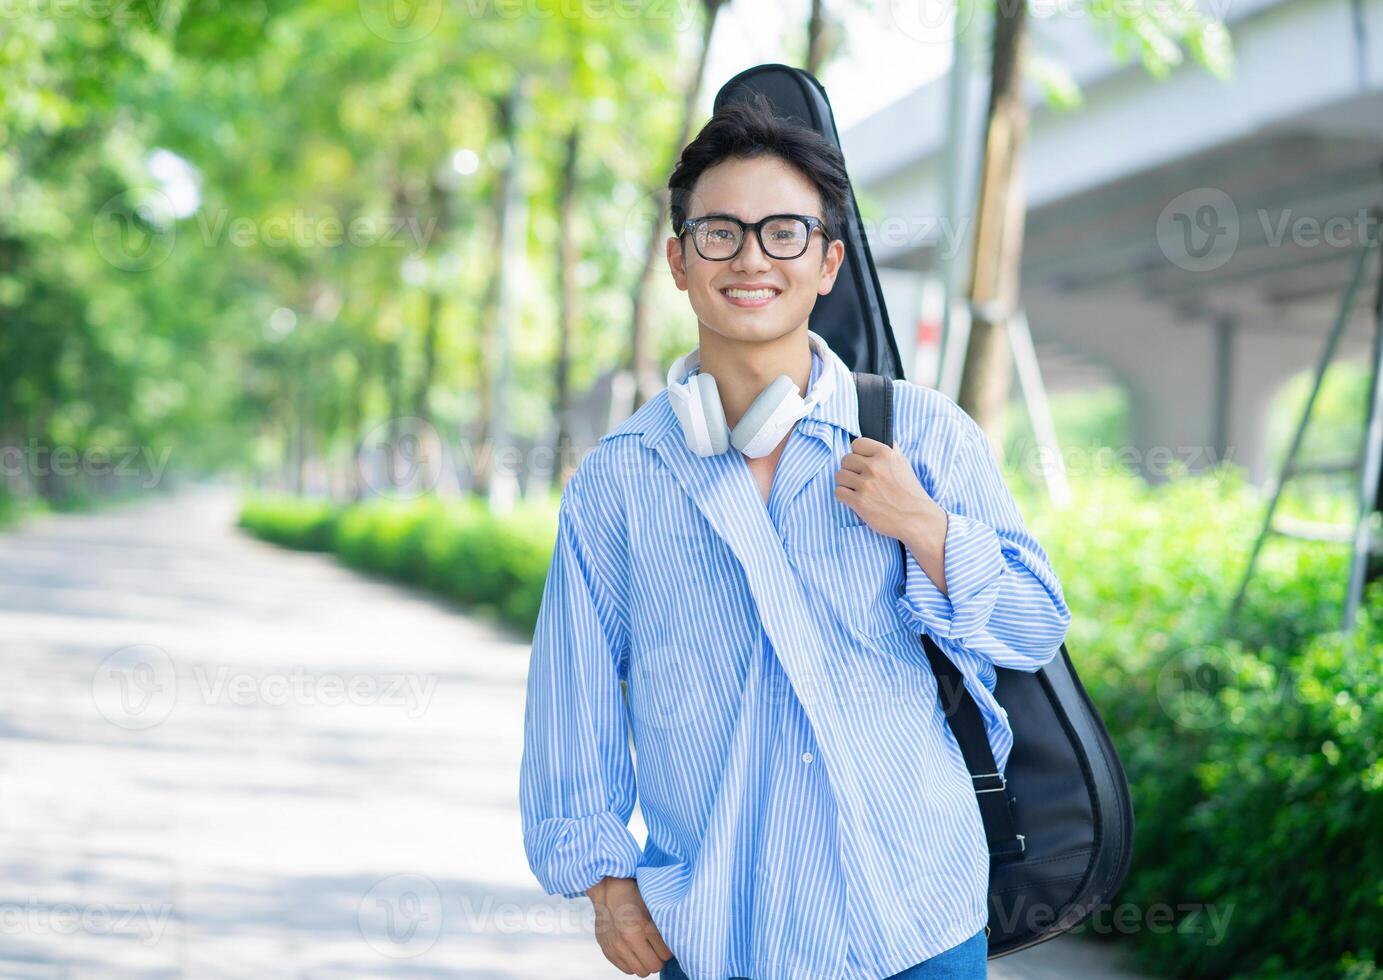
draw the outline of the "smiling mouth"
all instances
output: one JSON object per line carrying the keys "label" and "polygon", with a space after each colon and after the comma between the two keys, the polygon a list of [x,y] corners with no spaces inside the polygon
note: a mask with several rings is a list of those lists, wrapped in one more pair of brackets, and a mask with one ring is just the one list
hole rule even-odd
{"label": "smiling mouth", "polygon": [[777,298],[781,291],[773,288],[766,288],[751,290],[728,288],[719,291],[732,305],[744,307],[755,307],[765,305]]}

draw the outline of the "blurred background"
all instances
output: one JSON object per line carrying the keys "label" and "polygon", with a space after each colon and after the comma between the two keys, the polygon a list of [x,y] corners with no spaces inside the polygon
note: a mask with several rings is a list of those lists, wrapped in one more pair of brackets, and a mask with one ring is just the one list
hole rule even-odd
{"label": "blurred background", "polygon": [[9,0],[0,19],[0,977],[612,977],[593,937],[589,903],[544,895],[525,866],[516,796],[528,644],[546,576],[561,485],[599,437],[658,392],[667,363],[696,342],[696,319],[666,270],[667,176],[727,79],[760,62],[805,66],[827,89],[907,378],[952,396],[983,425],[1030,526],[1049,553],[1075,617],[1066,644],[1127,766],[1139,822],[1134,868],[1119,898],[1071,935],[990,966],[1001,977],[1377,977],[1383,970],[1383,591],[1377,586],[1383,409],[1378,376],[1383,120],[1383,5],[1377,0],[964,0],[256,0]]}

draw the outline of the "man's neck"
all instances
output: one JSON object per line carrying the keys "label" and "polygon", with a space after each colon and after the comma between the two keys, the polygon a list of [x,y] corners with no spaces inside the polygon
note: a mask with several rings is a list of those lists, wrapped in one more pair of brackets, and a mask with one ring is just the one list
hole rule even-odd
{"label": "man's neck", "polygon": [[701,352],[701,371],[715,377],[728,427],[733,428],[758,395],[780,375],[785,374],[796,384],[802,396],[806,398],[811,373],[812,355],[805,325],[774,340],[763,342],[729,340],[703,327],[699,328]]}

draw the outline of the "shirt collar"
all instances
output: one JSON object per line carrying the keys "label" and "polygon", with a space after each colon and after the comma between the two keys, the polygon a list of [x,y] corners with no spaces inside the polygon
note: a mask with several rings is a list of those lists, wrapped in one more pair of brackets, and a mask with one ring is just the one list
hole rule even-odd
{"label": "shirt collar", "polygon": [[[831,395],[798,424],[814,435],[825,436],[825,426],[835,426],[853,437],[859,436],[858,406],[854,379],[849,368],[823,340],[821,353],[812,351],[812,368],[805,397],[809,397],[823,371],[832,371],[835,377],[835,388]],[[604,438],[625,433],[641,433],[643,442],[650,446],[680,430],[665,388]]]}
{"label": "shirt collar", "polygon": [[854,438],[860,435],[856,389],[852,373],[848,367],[823,341],[822,346],[825,358],[813,351],[812,368],[808,388],[808,396],[814,388],[823,371],[830,371],[834,375],[835,385],[832,394],[800,423],[812,426],[827,423],[841,429]]}

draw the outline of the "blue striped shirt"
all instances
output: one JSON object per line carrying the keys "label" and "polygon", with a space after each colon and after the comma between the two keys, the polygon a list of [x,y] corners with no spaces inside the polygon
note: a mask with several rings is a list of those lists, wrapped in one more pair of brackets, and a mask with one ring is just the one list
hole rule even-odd
{"label": "blue striped shirt", "polygon": [[[1059,584],[1039,543],[1027,532],[980,427],[947,396],[905,381],[895,381],[895,437],[928,494],[947,512],[944,596],[913,558],[834,498],[834,475],[859,430],[855,388],[848,367],[830,350],[812,356],[811,387],[825,370],[836,372],[836,392],[792,428],[766,501],[739,451],[703,458],[689,451],[665,391],[600,440],[566,486],[529,667],[520,789],[523,835],[529,865],[546,892],[574,899],[605,876],[634,877],[656,927],[691,980],[879,980],[972,937],[987,921],[988,851],[968,771],[944,717],[918,632],[926,631],[958,666],[983,713],[996,760],[1004,766],[1013,740],[1005,713],[992,696],[996,665],[1034,671],[1057,653],[1071,618]],[[627,827],[637,795],[648,833],[642,846]]]}

